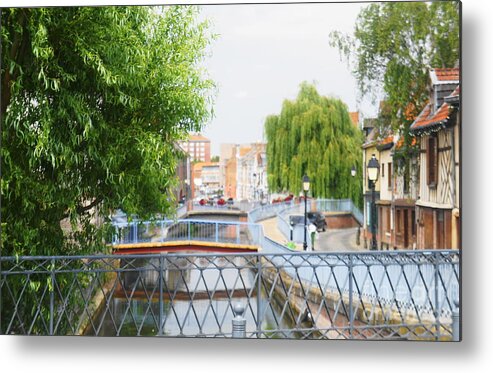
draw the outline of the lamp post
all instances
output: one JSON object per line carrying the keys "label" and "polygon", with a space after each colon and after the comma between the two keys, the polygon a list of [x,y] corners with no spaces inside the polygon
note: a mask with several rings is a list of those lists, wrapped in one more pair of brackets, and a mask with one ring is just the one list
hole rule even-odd
{"label": "lamp post", "polygon": [[351,176],[354,177],[356,176],[356,167],[353,165],[351,169]]}
{"label": "lamp post", "polygon": [[307,194],[309,190],[310,186],[310,180],[308,176],[304,175],[302,180],[303,182],[304,202],[304,237],[303,250],[306,251],[307,249]]}
{"label": "lamp post", "polygon": [[253,199],[255,203],[256,200],[256,180],[257,174],[255,173],[253,173]]}
{"label": "lamp post", "polygon": [[376,210],[375,203],[375,184],[378,178],[379,168],[379,163],[374,154],[373,154],[367,166],[369,183],[372,191],[371,218],[371,229],[372,233],[371,250],[377,250],[376,233],[376,227],[375,223],[376,217],[375,208]]}

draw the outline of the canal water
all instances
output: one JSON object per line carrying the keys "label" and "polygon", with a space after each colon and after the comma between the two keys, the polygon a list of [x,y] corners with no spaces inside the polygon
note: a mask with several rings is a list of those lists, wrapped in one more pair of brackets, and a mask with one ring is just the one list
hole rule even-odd
{"label": "canal water", "polygon": [[[294,326],[293,315],[273,299],[269,301],[265,289],[261,289],[261,296],[257,295],[256,267],[254,261],[239,257],[215,256],[214,257],[196,255],[190,256],[167,257],[165,269],[160,279],[158,259],[134,259],[128,262],[122,259],[120,267],[123,271],[118,273],[112,292],[99,308],[97,315],[93,318],[91,326],[86,330],[86,335],[112,336],[152,336],[156,335],[194,337],[230,337],[232,332],[233,306],[240,302],[245,308],[246,331],[247,337],[257,338],[257,315],[260,310],[261,338],[300,338],[299,333],[285,332]],[[162,333],[158,333],[160,321],[162,325]],[[162,303],[158,301],[162,292]],[[274,330],[284,330],[278,333]]]}

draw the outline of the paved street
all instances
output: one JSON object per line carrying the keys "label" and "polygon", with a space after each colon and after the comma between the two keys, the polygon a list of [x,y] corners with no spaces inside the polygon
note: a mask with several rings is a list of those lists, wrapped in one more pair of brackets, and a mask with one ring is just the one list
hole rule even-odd
{"label": "paved street", "polygon": [[318,237],[315,242],[315,251],[358,251],[363,250],[363,245],[357,246],[356,241],[357,228],[351,228],[349,229],[336,229],[328,230],[325,232],[319,232]]}
{"label": "paved street", "polygon": [[[349,229],[330,229],[325,232],[319,232],[315,245],[315,251],[355,251],[364,250],[362,243],[359,247],[356,244],[356,238],[357,228],[351,228]],[[272,218],[258,222],[263,225],[265,235],[273,240],[281,243],[285,245],[288,241],[277,227],[276,218]],[[301,251],[303,245],[301,243],[296,244],[296,249]]]}

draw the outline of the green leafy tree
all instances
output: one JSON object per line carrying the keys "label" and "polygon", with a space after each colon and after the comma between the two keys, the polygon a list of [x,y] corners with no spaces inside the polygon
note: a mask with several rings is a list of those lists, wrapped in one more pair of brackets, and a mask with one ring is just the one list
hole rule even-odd
{"label": "green leafy tree", "polygon": [[[172,143],[183,138],[191,131],[200,131],[210,114],[212,81],[207,80],[199,65],[209,41],[206,23],[196,23],[196,9],[192,7],[67,7],[30,9],[11,8],[2,10],[1,20],[2,66],[2,101],[1,105],[2,125],[2,219],[5,223],[5,238],[2,245],[3,255],[82,253],[101,250],[106,225],[94,225],[95,211],[104,219],[116,208],[122,208],[128,213],[142,216],[170,212],[178,153]],[[62,230],[61,221],[71,222],[71,229]]]}
{"label": "green leafy tree", "polygon": [[[346,106],[341,100],[325,97],[319,95],[315,87],[305,82],[301,84],[299,93],[295,101],[284,100],[280,114],[267,117],[265,124],[265,132],[267,141],[268,175],[269,190],[277,192],[287,191],[297,194],[302,190],[302,176],[306,174],[311,178],[310,194],[316,197],[327,198],[350,198],[361,207],[362,200],[361,179],[361,147],[362,135],[351,120]],[[357,170],[357,177],[352,177],[350,171],[354,165]]]}
{"label": "green leafy tree", "polygon": [[[211,82],[199,66],[210,40],[206,23],[196,22],[197,9],[189,7],[66,7],[29,9],[11,8],[1,10],[1,83],[2,97],[1,108],[2,144],[1,148],[2,256],[83,254],[105,251],[105,239],[110,231],[108,216],[117,208],[145,218],[157,213],[166,214],[172,212],[176,165],[180,155],[173,143],[188,136],[188,132],[199,132],[211,114]],[[89,283],[92,276],[82,273],[77,275],[57,273],[55,287],[47,274],[33,274],[28,277],[10,276],[1,290],[0,334],[10,325],[10,332],[19,333],[47,334],[50,297],[39,294],[55,294],[55,310],[64,317],[55,320],[56,334],[73,333],[69,315],[82,314],[84,307],[81,296],[69,291],[75,275],[80,283]],[[19,266],[29,269],[29,262],[22,262]],[[83,265],[73,260],[69,266]],[[8,263],[4,262],[1,269],[7,269]],[[66,303],[58,307],[64,296]]]}
{"label": "green leafy tree", "polygon": [[417,2],[396,2],[374,3],[364,8],[357,18],[354,35],[345,35],[339,32],[332,32],[330,36],[330,44],[338,49],[351,65],[359,86],[360,97],[370,96],[374,99],[382,93],[389,109],[390,126],[395,130],[402,129],[405,133],[409,125],[420,111],[428,97],[428,69],[434,67],[453,67],[459,59],[459,11],[460,3],[456,1],[438,1],[433,3]]}

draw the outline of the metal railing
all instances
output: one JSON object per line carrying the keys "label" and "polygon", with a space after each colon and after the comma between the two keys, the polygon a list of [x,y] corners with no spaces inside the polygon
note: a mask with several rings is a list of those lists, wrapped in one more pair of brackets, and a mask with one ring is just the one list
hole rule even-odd
{"label": "metal railing", "polygon": [[[35,335],[167,336],[232,337],[235,324],[235,335],[250,338],[265,338],[413,340],[449,340],[458,338],[458,312],[455,303],[459,295],[459,251],[437,251],[429,252],[403,251],[396,253],[381,252],[363,253],[329,253],[235,254],[227,255],[205,254],[182,254],[26,257],[1,257],[0,287],[2,296],[0,333]],[[285,250],[274,242],[266,239],[280,251]]]}
{"label": "metal railing", "polygon": [[121,244],[151,242],[188,241],[198,241],[224,243],[247,244],[256,244],[261,243],[262,227],[257,224],[237,222],[198,220],[191,220],[160,220],[152,222],[146,221],[139,221],[115,223],[113,224],[117,231],[113,238],[112,245]]}

